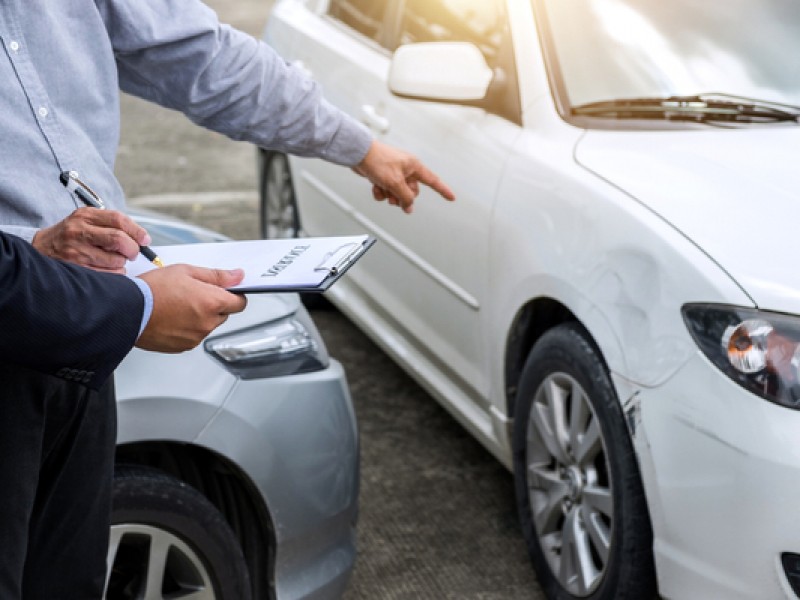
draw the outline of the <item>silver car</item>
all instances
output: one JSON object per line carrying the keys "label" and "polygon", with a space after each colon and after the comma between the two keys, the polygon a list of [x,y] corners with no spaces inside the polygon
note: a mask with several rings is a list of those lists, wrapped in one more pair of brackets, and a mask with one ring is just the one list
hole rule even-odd
{"label": "silver car", "polygon": [[[340,597],[347,583],[355,560],[354,537],[358,495],[358,443],[355,417],[342,366],[328,357],[325,345],[296,294],[265,294],[250,297],[246,311],[229,319],[198,348],[180,355],[166,355],[134,350],[117,370],[116,382],[119,425],[111,537],[106,598],[291,599]],[[154,245],[222,240],[224,236],[161,216],[137,213],[132,216],[150,232]]]}

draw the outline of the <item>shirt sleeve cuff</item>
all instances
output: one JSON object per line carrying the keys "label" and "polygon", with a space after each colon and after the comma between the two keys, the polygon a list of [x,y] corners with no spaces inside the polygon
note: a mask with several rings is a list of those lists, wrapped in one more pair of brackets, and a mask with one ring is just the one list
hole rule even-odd
{"label": "shirt sleeve cuff", "polygon": [[30,243],[32,243],[33,238],[39,230],[38,228],[22,226],[2,225],[0,229],[5,232],[21,238]]}
{"label": "shirt sleeve cuff", "polygon": [[353,167],[357,165],[363,160],[371,146],[374,139],[372,135],[365,126],[346,114],[341,113],[341,121],[338,129],[333,136],[330,143],[320,158],[344,166]]}
{"label": "shirt sleeve cuff", "polygon": [[144,298],[144,307],[141,324],[137,338],[141,335],[148,323],[153,309],[153,297],[152,290],[146,282],[140,278],[136,277],[129,277],[137,286],[140,290]]}

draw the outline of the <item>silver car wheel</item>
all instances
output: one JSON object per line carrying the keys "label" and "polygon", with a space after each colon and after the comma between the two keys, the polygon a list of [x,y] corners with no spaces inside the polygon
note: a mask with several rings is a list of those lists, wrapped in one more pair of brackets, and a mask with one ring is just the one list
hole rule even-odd
{"label": "silver car wheel", "polygon": [[[168,531],[155,527],[139,524],[120,524],[111,527],[108,561],[109,573],[114,569],[138,569],[142,571],[135,576],[142,583],[139,588],[145,590],[141,600],[162,600],[177,598],[184,600],[216,600],[214,588],[209,574],[201,559],[184,541]],[[130,556],[136,556],[138,560],[130,560]]]}
{"label": "silver car wheel", "polygon": [[268,239],[292,238],[297,236],[298,220],[296,202],[292,185],[291,175],[287,157],[282,154],[272,154],[267,158],[265,167],[266,171],[263,179],[262,202],[262,212],[263,236]]}
{"label": "silver car wheel", "polygon": [[585,597],[595,591],[602,580],[608,564],[612,540],[614,505],[605,444],[598,420],[585,391],[575,379],[564,373],[555,372],[547,376],[535,393],[527,426],[526,459],[530,507],[542,549],[553,573],[564,588],[574,596]]}

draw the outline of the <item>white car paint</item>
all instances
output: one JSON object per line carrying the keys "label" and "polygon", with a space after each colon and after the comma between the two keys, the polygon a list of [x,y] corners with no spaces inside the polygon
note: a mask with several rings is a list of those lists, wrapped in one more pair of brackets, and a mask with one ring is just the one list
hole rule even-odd
{"label": "white car paint", "polygon": [[310,235],[372,233],[380,242],[329,294],[336,304],[392,356],[504,464],[511,467],[509,396],[506,379],[509,342],[523,307],[536,298],[555,298],[590,332],[610,370],[617,394],[629,416],[654,530],[654,550],[660,595],[680,599],[738,598],[754,600],[794,597],[780,562],[781,552],[800,552],[800,517],[794,505],[800,491],[800,413],[758,398],[723,375],[699,350],[682,319],[681,306],[694,301],[800,314],[800,276],[791,251],[800,211],[797,201],[800,128],[794,125],[715,129],[603,130],[580,128],[561,119],[551,91],[529,1],[507,0],[519,85],[520,124],[475,107],[420,102],[392,96],[386,81],[392,67],[392,54],[326,15],[326,1],[283,0],[277,4],[266,29],[266,40],[321,81],[327,97],[371,128],[380,139],[411,151],[455,189],[458,199],[454,205],[423,189],[410,219],[372,200],[367,181],[319,161],[293,158],[291,162],[302,227]]}
{"label": "white car paint", "polygon": [[800,187],[800,170],[797,165],[798,132],[794,129],[783,128],[771,130],[745,129],[714,131],[701,130],[631,134],[591,132],[578,145],[575,156],[580,164],[641,201],[693,241],[750,294],[756,305],[795,314],[800,313],[800,272],[786,255],[797,232],[796,212],[797,191]]}

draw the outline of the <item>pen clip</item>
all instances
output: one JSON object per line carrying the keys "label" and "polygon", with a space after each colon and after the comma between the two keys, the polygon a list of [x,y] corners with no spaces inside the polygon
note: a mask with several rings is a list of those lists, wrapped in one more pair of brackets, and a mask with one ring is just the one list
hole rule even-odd
{"label": "pen clip", "polygon": [[345,267],[358,252],[363,245],[354,241],[343,245],[325,254],[322,260],[314,270],[317,271],[328,271],[330,275],[335,275]]}
{"label": "pen clip", "polygon": [[105,204],[101,197],[87,184],[80,179],[77,171],[63,171],[60,175],[60,180],[67,190],[77,195],[79,199],[89,206],[101,209],[106,209]]}

